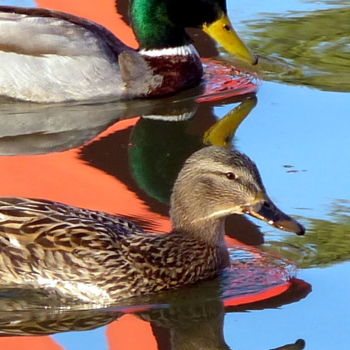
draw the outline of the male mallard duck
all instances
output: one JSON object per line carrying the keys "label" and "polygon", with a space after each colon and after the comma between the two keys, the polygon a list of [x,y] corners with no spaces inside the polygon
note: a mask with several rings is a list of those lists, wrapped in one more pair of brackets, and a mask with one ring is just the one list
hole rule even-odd
{"label": "male mallard duck", "polygon": [[225,217],[233,213],[247,213],[282,229],[303,234],[305,229],[297,222],[276,208],[267,195],[255,164],[246,156],[224,147],[210,146],[195,152],[185,163],[177,178],[172,192],[170,213],[173,229],[167,234],[146,233],[125,219],[104,213],[77,208],[51,201],[17,198],[5,198],[0,200],[0,286],[7,287],[41,288],[55,293],[63,297],[69,297],[92,303],[110,303],[119,299],[157,292],[193,283],[216,276],[229,262],[228,251],[224,242],[224,227]]}
{"label": "male mallard duck", "polygon": [[227,17],[225,0],[131,0],[130,13],[134,31],[140,45],[140,50],[136,51],[126,46],[104,27],[88,20],[68,14],[43,9],[0,6],[0,95],[23,100],[39,102],[56,102],[72,100],[84,100],[93,98],[110,97],[119,99],[154,96],[160,96],[198,85],[203,73],[201,62],[197,53],[185,31],[186,27],[200,27],[224,47],[229,52],[246,62],[254,64],[257,59],[242,42],[234,31]]}

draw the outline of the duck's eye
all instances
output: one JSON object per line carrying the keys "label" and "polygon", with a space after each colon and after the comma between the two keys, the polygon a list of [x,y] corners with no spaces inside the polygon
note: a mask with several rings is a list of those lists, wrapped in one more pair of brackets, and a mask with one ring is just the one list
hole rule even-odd
{"label": "duck's eye", "polygon": [[231,172],[227,172],[226,175],[226,176],[229,180],[233,180],[237,179],[237,177],[235,173]]}

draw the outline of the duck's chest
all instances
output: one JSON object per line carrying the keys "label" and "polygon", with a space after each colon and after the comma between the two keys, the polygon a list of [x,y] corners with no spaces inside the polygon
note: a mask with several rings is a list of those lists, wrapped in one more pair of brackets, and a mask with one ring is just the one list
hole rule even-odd
{"label": "duck's chest", "polygon": [[147,294],[195,283],[198,281],[212,278],[216,276],[221,270],[227,266],[228,258],[227,250],[225,247],[209,246],[205,244],[201,245],[197,242],[193,241],[187,241],[178,246],[173,243],[169,249],[164,249],[164,246],[154,244],[147,249],[143,246],[129,249],[127,259],[130,263],[121,278],[124,282],[128,284],[128,291],[136,294]]}
{"label": "duck's chest", "polygon": [[152,70],[154,75],[162,76],[162,82],[152,91],[147,96],[156,96],[169,94],[184,89],[196,86],[200,83],[203,73],[203,69],[201,61],[197,52],[194,49],[190,51],[184,51],[173,49],[156,50],[141,53]]}

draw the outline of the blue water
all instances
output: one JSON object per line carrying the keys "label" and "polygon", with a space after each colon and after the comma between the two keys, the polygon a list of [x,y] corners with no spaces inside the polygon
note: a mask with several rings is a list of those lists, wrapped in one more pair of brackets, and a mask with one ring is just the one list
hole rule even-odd
{"label": "blue water", "polygon": [[[346,151],[349,147],[348,128],[350,108],[349,93],[324,92],[304,87],[283,85],[274,83],[264,82],[258,94],[258,105],[240,127],[236,134],[236,146],[253,158],[258,165],[271,196],[276,199],[283,208],[290,208],[295,215],[303,215],[322,219],[328,213],[331,202],[337,199],[349,199],[350,195],[349,179],[341,175],[339,171],[346,172],[345,163]],[[296,173],[288,173],[288,169],[282,165],[292,165]],[[224,112],[225,107],[218,107],[218,113]]]}
{"label": "blue water", "polygon": [[13,6],[28,7],[35,7],[36,5],[34,1],[30,0],[1,0],[0,3],[0,5],[9,5]]}
{"label": "blue water", "polygon": [[83,350],[88,346],[89,350],[99,350],[102,348],[107,348],[107,340],[105,335],[106,327],[101,327],[84,333],[84,338],[82,342],[82,333],[80,332],[58,333],[53,335],[54,340],[66,350]]}
{"label": "blue water", "polygon": [[226,315],[224,328],[226,341],[235,349],[245,350],[258,348],[263,349],[269,349],[293,342],[300,338],[306,341],[306,349],[347,349],[349,342],[349,325],[346,319],[349,309],[348,304],[349,282],[343,280],[349,273],[350,263],[343,263],[327,269],[320,269],[316,268],[299,271],[299,277],[309,282],[313,287],[312,293],[307,298],[296,303],[279,308],[254,312],[230,313]]}

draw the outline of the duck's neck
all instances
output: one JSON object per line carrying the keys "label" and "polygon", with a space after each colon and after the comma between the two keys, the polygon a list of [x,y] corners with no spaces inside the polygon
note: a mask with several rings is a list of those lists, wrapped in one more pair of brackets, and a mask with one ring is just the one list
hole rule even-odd
{"label": "duck's neck", "polygon": [[151,50],[156,49],[176,47],[183,46],[191,43],[191,41],[183,28],[175,26],[168,18],[167,7],[166,1],[144,0],[133,0],[131,4],[130,14],[132,21],[132,26],[133,28],[141,49]]}
{"label": "duck's neck", "polygon": [[[177,216],[172,210],[171,215],[173,229],[172,233],[180,236],[187,241],[190,239],[197,245],[201,247],[199,256],[206,255],[206,260],[205,264],[207,272],[202,271],[201,273],[207,277],[211,277],[220,270],[223,269],[229,265],[229,255],[227,247],[224,240],[225,228],[225,218],[205,220],[201,221],[192,220],[185,216],[181,217]],[[202,261],[193,254],[193,265],[195,265],[197,261]]]}
{"label": "duck's neck", "polygon": [[171,210],[171,218],[173,227],[173,231],[178,232],[182,232],[187,236],[199,241],[207,243],[209,245],[214,246],[225,247],[224,239],[225,231],[225,217],[217,218],[212,218],[204,219],[196,217],[190,217],[181,212],[175,210]]}

